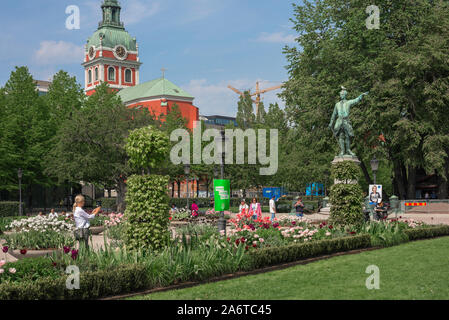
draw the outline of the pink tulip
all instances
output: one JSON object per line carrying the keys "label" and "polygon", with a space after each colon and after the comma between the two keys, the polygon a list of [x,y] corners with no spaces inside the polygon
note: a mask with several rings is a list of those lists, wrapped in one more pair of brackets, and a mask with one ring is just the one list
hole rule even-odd
{"label": "pink tulip", "polygon": [[0,267],[1,267],[6,264],[6,261],[5,260],[1,260],[0,263]]}
{"label": "pink tulip", "polygon": [[16,269],[14,268],[9,268],[9,272],[12,274],[15,274],[16,273]]}

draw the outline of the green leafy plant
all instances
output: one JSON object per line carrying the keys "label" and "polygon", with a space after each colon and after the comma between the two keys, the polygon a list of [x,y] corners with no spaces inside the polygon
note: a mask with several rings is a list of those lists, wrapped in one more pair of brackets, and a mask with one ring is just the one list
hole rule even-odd
{"label": "green leafy plant", "polygon": [[13,233],[9,235],[5,235],[4,237],[6,245],[12,249],[25,249],[32,250],[55,249],[60,249],[65,245],[69,245],[74,242],[73,237],[70,233],[50,230],[43,232],[34,230],[27,232],[19,232]]}
{"label": "green leafy plant", "polygon": [[127,219],[126,242],[129,247],[134,249],[143,248],[158,249],[162,248],[169,233],[168,229],[169,223],[169,211],[167,191],[167,187],[169,180],[168,176],[149,175],[139,176],[134,175],[127,180],[128,190],[126,198],[127,206],[125,214]]}
{"label": "green leafy plant", "polygon": [[332,176],[338,183],[332,186],[330,192],[330,202],[332,203],[331,212],[331,222],[336,225],[361,225],[364,221],[364,216],[362,208],[363,200],[363,192],[360,186],[353,183],[358,180],[360,170],[356,164],[350,161],[343,161],[332,166]]}
{"label": "green leafy plant", "polygon": [[165,158],[169,149],[169,139],[167,134],[151,126],[138,129],[132,131],[127,139],[125,149],[130,159],[128,163],[135,168],[139,169],[156,168]]}

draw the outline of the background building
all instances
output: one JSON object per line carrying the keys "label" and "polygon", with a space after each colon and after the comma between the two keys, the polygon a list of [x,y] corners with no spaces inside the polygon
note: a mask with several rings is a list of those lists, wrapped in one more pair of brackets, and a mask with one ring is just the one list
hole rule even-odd
{"label": "background building", "polygon": [[199,115],[198,108],[193,105],[194,97],[163,77],[140,84],[139,70],[141,65],[137,41],[125,29],[120,19],[121,7],[117,0],[104,0],[102,6],[103,18],[97,30],[87,41],[85,48],[85,57],[83,65],[85,69],[85,91],[88,96],[95,92],[95,88],[103,82],[107,82],[111,88],[118,90],[122,100],[128,108],[147,108],[152,113],[159,117],[170,112],[176,103],[183,117],[187,119],[189,128],[193,129],[193,122],[198,121]]}

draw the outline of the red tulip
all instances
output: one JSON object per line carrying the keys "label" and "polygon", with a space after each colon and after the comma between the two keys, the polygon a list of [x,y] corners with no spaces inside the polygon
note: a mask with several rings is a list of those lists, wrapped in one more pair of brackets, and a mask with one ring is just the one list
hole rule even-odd
{"label": "red tulip", "polygon": [[23,255],[24,255],[28,252],[27,251],[26,249],[22,249],[21,251],[20,249],[20,253]]}

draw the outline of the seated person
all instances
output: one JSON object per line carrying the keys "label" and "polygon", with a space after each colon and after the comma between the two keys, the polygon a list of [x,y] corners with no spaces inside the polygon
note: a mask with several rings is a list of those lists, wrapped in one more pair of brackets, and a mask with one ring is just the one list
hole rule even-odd
{"label": "seated person", "polygon": [[375,212],[375,216],[376,220],[380,220],[385,218],[386,212],[386,208],[385,208],[383,203],[381,199],[379,199],[377,204],[374,210]]}
{"label": "seated person", "polygon": [[51,209],[51,210],[48,216],[50,218],[56,218],[58,217],[58,213],[56,213],[54,209]]}

